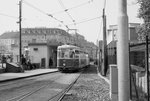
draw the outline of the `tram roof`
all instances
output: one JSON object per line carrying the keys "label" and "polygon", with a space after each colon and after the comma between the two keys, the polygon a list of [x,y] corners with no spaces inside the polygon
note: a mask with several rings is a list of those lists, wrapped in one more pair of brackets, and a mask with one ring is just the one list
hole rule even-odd
{"label": "tram roof", "polygon": [[70,48],[77,49],[81,49],[79,47],[72,45],[62,45],[57,47],[59,48],[57,49],[61,49],[64,48],[62,49],[66,48]]}

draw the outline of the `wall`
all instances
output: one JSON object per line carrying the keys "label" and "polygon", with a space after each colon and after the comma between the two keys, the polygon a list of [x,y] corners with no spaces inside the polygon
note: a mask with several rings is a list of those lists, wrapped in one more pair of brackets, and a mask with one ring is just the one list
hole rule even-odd
{"label": "wall", "polygon": [[[29,55],[34,58],[31,59],[32,64],[33,63],[40,63],[41,65],[41,59],[43,58],[47,59],[45,60],[46,64],[46,68],[48,68],[48,56],[47,55],[48,51],[48,47],[45,45],[36,45],[32,46],[29,46],[30,50]],[[36,47],[38,50],[35,50]]]}
{"label": "wall", "polygon": [[16,63],[20,61],[19,52],[19,48],[18,47],[14,47],[12,48],[13,58],[13,62],[15,62]]}
{"label": "wall", "polygon": [[129,31],[130,40],[133,42],[137,42],[138,41],[137,37],[138,39],[138,33],[137,35],[135,27],[131,27]]}
{"label": "wall", "polygon": [[[107,44],[108,44],[112,41],[118,40],[117,39],[117,33],[118,35],[117,30],[118,29],[117,25],[110,25],[108,30],[107,33]],[[136,32],[136,27],[140,24],[134,23],[136,24],[132,23],[129,23],[129,31],[128,35],[129,33],[129,38],[130,42],[136,42],[138,41],[137,37],[138,39],[138,34]]]}

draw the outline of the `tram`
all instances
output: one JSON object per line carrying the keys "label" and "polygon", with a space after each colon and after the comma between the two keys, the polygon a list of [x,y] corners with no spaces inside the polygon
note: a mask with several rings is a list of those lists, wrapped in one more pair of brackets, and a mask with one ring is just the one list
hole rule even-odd
{"label": "tram", "polygon": [[82,69],[84,67],[88,66],[89,64],[89,57],[87,53],[82,50],[80,49],[82,48],[72,45],[60,45],[62,46],[58,46],[57,51],[57,67],[59,71],[72,71]]}

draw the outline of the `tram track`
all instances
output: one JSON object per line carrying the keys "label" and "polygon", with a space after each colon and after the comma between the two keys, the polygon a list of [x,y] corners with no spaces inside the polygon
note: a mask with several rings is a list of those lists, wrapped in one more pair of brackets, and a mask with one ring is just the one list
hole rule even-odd
{"label": "tram track", "polygon": [[[35,89],[21,95],[16,96],[5,101],[26,101],[26,99],[27,99],[31,96],[32,96],[40,91],[42,91],[44,89],[48,89],[48,87],[52,86],[53,82],[55,82],[55,80],[57,80],[61,78],[64,78],[62,77],[67,75],[65,73],[64,75],[60,75],[54,78],[53,79],[51,82],[47,82],[43,85],[37,87],[37,89]],[[75,83],[79,77],[80,75],[80,74],[75,78],[76,79],[72,81],[74,82],[72,82],[66,87],[61,91],[55,94],[46,100],[43,101],[61,101],[65,95],[66,93],[67,92],[68,92]]]}
{"label": "tram track", "polygon": [[[56,101],[62,101],[62,100],[68,91],[71,89],[78,79],[80,77],[81,73],[80,74],[70,85],[69,83],[69,85],[62,93],[58,100]],[[50,101],[49,99],[48,101]]]}
{"label": "tram track", "polygon": [[58,75],[57,77],[52,78],[52,81],[46,82],[44,85],[36,87],[37,89],[32,90],[27,93],[17,96],[14,97],[7,100],[5,101],[20,101],[29,96],[44,88],[48,86],[49,86],[50,83],[55,82],[53,81],[59,78],[63,76],[62,75]]}
{"label": "tram track", "polygon": [[[34,80],[33,79],[38,77],[39,78],[45,78],[40,76],[42,75],[38,75],[30,77],[29,77],[15,80],[2,83],[1,85],[0,83],[0,91],[2,87],[3,88],[10,85],[18,84],[23,82],[24,83],[32,83],[30,82]],[[54,73],[49,73],[52,74]],[[56,73],[55,72],[55,74],[56,74]],[[44,75],[43,74],[43,76],[44,76]]]}

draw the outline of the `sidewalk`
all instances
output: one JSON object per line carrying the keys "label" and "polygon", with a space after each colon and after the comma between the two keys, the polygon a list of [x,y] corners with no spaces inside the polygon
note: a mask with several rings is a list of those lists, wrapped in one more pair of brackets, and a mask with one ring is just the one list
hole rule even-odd
{"label": "sidewalk", "polygon": [[0,82],[4,82],[14,80],[25,78],[30,77],[36,76],[40,75],[45,74],[56,72],[59,70],[57,69],[37,69],[33,70],[28,70],[23,73],[4,73],[0,74]]}

